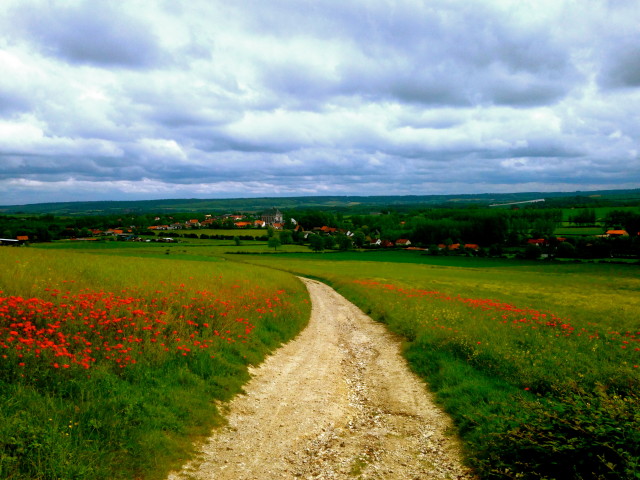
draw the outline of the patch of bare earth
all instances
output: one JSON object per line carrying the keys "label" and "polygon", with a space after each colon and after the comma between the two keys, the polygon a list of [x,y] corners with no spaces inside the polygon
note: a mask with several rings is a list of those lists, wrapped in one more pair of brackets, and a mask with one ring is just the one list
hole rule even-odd
{"label": "patch of bare earth", "polygon": [[253,378],[245,387],[246,393],[235,398],[228,406],[228,425],[213,432],[206,444],[201,445],[197,458],[169,476],[169,480],[198,479],[333,479],[350,478],[375,479],[472,479],[474,475],[460,463],[459,446],[454,436],[450,435],[451,421],[434,403],[424,384],[410,371],[401,355],[398,340],[331,288],[319,282],[303,279],[311,295],[312,313],[309,325],[298,337],[284,346],[252,372]]}

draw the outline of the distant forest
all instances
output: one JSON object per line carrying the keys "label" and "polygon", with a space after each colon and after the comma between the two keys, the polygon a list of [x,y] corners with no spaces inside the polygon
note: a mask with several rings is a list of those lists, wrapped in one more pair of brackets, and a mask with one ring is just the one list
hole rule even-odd
{"label": "distant forest", "polygon": [[364,214],[381,211],[392,211],[405,212],[425,207],[434,208],[466,208],[472,206],[484,207],[496,204],[503,204],[544,199],[546,206],[558,208],[574,207],[623,206],[640,206],[640,188],[632,190],[613,190],[582,192],[537,192],[494,194],[444,195],[372,196],[329,196],[275,197],[220,199],[166,199],[162,200],[71,202],[0,206],[0,214],[52,214],[60,216],[93,215],[163,213],[194,212],[213,214],[220,214],[230,212],[258,212],[276,206],[282,210],[317,209],[356,214]]}

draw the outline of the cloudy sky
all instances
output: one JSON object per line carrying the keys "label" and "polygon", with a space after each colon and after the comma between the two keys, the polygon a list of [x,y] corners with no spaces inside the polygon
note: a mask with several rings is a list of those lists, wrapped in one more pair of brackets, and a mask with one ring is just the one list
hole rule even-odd
{"label": "cloudy sky", "polygon": [[0,204],[23,204],[49,201],[321,195],[446,194],[529,191],[567,191],[640,187],[640,9],[634,0],[75,0],[1,0],[0,11]]}

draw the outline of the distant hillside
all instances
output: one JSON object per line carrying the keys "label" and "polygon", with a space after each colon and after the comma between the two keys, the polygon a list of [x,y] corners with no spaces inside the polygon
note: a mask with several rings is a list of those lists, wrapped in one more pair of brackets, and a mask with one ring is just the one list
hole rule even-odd
{"label": "distant hillside", "polygon": [[0,206],[0,214],[17,214],[94,215],[102,215],[124,213],[147,213],[192,212],[223,213],[236,211],[249,212],[258,212],[274,206],[284,210],[303,209],[323,209],[361,213],[384,209],[405,210],[430,207],[462,207],[472,205],[487,207],[492,204],[523,202],[538,199],[545,199],[545,204],[550,206],[593,205],[640,205],[640,189],[579,192],[533,192],[498,194],[439,195],[379,196],[329,196],[273,197],[222,199],[174,199],[131,201],[107,201],[46,203],[23,205]]}

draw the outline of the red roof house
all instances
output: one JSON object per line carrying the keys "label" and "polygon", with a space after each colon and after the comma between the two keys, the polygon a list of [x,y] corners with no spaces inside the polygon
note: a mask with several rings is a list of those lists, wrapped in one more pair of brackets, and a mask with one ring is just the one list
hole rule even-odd
{"label": "red roof house", "polygon": [[531,239],[527,240],[527,244],[537,245],[539,246],[544,245],[548,242],[546,240],[541,238],[542,239]]}
{"label": "red roof house", "polygon": [[628,232],[625,230],[608,230],[606,233],[606,235],[612,237],[629,236]]}

